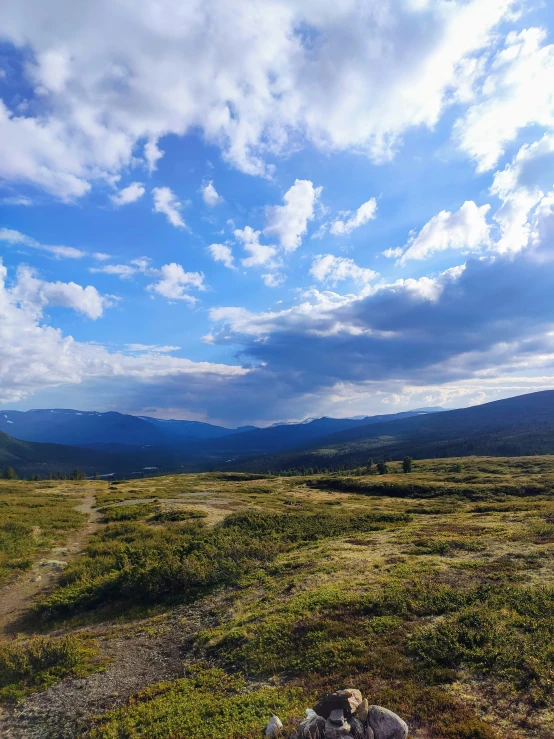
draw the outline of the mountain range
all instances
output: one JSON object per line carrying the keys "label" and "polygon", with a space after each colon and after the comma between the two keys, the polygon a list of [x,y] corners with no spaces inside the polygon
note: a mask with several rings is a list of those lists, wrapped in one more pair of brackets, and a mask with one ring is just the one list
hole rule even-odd
{"label": "mountain range", "polygon": [[474,454],[511,455],[554,452],[554,391],[543,391],[463,409],[449,411],[429,408],[394,414],[342,419],[324,417],[295,424],[277,424],[267,428],[243,427],[232,429],[194,421],[166,420],[110,412],[101,413],[68,409],[44,409],[28,411],[0,411],[0,466],[14,466],[20,474],[43,473],[58,470],[66,472],[78,467],[89,473],[127,475],[152,473],[156,471],[186,471],[211,469],[256,471],[261,472],[314,467],[331,469],[366,464],[369,457],[397,459],[409,455],[415,458],[457,456]]}

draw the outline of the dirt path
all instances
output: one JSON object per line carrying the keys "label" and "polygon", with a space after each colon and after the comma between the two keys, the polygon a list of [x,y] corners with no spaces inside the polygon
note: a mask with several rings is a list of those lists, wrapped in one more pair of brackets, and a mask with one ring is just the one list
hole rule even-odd
{"label": "dirt path", "polygon": [[100,515],[94,508],[95,502],[95,495],[88,495],[76,509],[88,515],[88,521],[84,527],[70,534],[64,547],[55,547],[43,558],[35,563],[30,571],[0,589],[0,639],[15,635],[22,627],[22,621],[29,612],[33,601],[36,596],[52,587],[69,561],[77,555],[84,547],[85,543],[98,527]]}
{"label": "dirt path", "polygon": [[91,718],[123,704],[143,688],[154,683],[182,677],[187,663],[193,652],[191,637],[201,628],[216,625],[223,595],[214,594],[195,604],[177,607],[161,618],[136,622],[119,628],[115,634],[99,637],[97,644],[102,656],[112,660],[105,671],[94,673],[84,678],[76,678],[63,681],[43,692],[32,695],[21,703],[0,713],[0,739],[74,739],[81,737]]}

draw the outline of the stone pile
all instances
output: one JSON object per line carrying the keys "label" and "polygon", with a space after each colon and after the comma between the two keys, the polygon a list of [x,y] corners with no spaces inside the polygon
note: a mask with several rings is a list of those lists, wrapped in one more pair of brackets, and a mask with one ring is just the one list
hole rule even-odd
{"label": "stone pile", "polygon": [[[306,709],[306,717],[292,733],[288,734],[288,739],[406,739],[408,734],[408,726],[401,718],[388,709],[375,705],[369,705],[368,699],[364,699],[360,691],[355,689],[343,689],[327,695],[312,709]],[[283,724],[277,716],[272,716],[263,733],[264,737],[285,737]]]}

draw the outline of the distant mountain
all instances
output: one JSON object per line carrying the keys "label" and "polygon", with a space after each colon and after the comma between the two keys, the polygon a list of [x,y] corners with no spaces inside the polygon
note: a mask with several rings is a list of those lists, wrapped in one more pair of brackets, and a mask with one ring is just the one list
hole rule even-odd
{"label": "distant mountain", "polygon": [[202,444],[194,443],[189,447],[189,451],[196,449],[198,453],[202,453],[215,463],[230,462],[238,459],[293,449],[327,437],[333,433],[353,431],[359,427],[378,423],[392,419],[408,418],[414,415],[421,415],[419,411],[409,411],[396,414],[374,416],[356,420],[347,418],[343,419],[324,417],[295,424],[286,424],[269,427],[239,434],[228,435]]}
{"label": "distant mountain", "polygon": [[39,474],[44,477],[53,472],[62,472],[69,474],[76,469],[80,469],[91,475],[95,472],[102,474],[122,474],[130,471],[141,462],[135,450],[134,455],[122,455],[70,446],[22,441],[0,432],[0,468],[13,467],[20,476],[28,476],[34,474]]}
{"label": "distant mountain", "polygon": [[157,419],[144,416],[140,417],[114,412],[101,413],[68,409],[38,409],[25,412],[9,410],[0,410],[0,430],[21,440],[79,446],[93,446],[99,444],[122,444],[128,446],[173,446],[199,439],[210,439],[251,430],[254,426],[241,429],[229,429],[201,422]]}
{"label": "distant mountain", "polygon": [[352,466],[366,464],[369,457],[399,459],[406,455],[418,458],[478,455],[507,456],[532,454],[536,451],[541,454],[554,454],[554,391],[542,391],[463,409],[433,413],[415,413],[410,418],[392,419],[364,424],[329,435],[294,450],[235,463],[232,469],[258,471],[308,467],[326,467],[335,469],[343,465]]}

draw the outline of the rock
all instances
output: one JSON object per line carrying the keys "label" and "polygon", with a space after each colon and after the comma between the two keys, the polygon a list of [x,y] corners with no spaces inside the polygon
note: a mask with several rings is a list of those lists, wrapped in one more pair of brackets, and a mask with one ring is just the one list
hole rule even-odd
{"label": "rock", "polygon": [[374,739],[406,739],[408,732],[408,725],[397,715],[388,709],[375,705],[369,707],[368,718],[368,725],[373,731],[374,735]]}
{"label": "rock", "polygon": [[351,733],[353,739],[367,739],[366,728],[362,722],[356,718],[350,719]]}
{"label": "rock", "polygon": [[275,715],[273,715],[264,730],[264,736],[271,737],[277,736],[283,727],[281,720]]}
{"label": "rock", "polygon": [[325,735],[325,728],[326,722],[324,718],[318,715],[311,709],[306,709],[306,719],[300,723],[298,730],[298,739],[324,739]]}
{"label": "rock", "polygon": [[325,739],[344,739],[347,737],[351,737],[350,732],[350,726],[345,717],[343,708],[338,708],[331,711],[330,715],[325,724],[325,734],[324,732]]}
{"label": "rock", "polygon": [[346,689],[337,691],[324,697],[314,708],[315,713],[327,719],[333,710],[342,709],[346,717],[349,718],[362,702],[362,695],[360,691],[355,689]]}
{"label": "rock", "polygon": [[57,570],[61,570],[68,566],[68,564],[66,561],[56,560],[44,560],[40,563],[43,568],[47,566]]}
{"label": "rock", "polygon": [[354,713],[362,702],[362,694],[359,690],[355,689],[346,689],[337,691],[338,695],[346,699],[348,703],[350,711],[350,715]]}
{"label": "rock", "polygon": [[357,708],[354,715],[359,720],[364,724],[367,722],[368,715],[369,709],[369,704],[367,699],[363,699]]}

